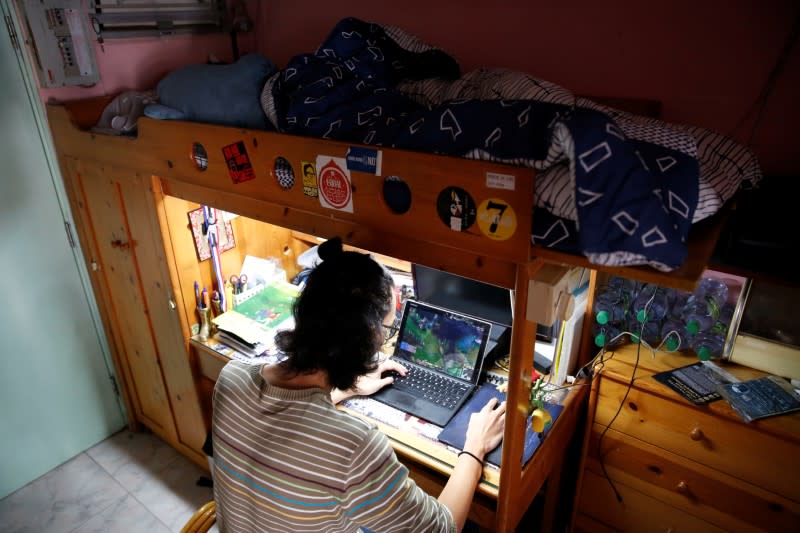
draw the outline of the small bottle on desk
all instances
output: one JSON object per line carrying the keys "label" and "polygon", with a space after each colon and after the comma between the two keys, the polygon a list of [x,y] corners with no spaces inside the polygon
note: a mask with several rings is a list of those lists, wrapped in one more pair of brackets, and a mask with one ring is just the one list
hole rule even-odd
{"label": "small bottle on desk", "polygon": [[637,319],[632,319],[629,325],[631,341],[635,344],[638,344],[643,339],[652,349],[657,347],[661,337],[661,325],[660,321],[654,320],[648,320],[642,324]]}
{"label": "small bottle on desk", "polygon": [[595,345],[602,348],[608,348],[622,344],[623,340],[622,331],[615,325],[609,324],[603,325],[595,324],[594,331],[595,335],[594,340]]}
{"label": "small bottle on desk", "polygon": [[605,325],[623,322],[627,315],[627,311],[622,294],[620,290],[609,285],[606,285],[597,291],[594,306],[594,313],[597,324]]}
{"label": "small bottle on desk", "polygon": [[695,334],[692,338],[690,342],[692,348],[701,361],[707,361],[713,359],[718,359],[722,357],[725,343],[725,336],[713,331],[706,331]]}
{"label": "small bottle on desk", "polygon": [[688,301],[684,315],[686,320],[687,331],[691,334],[707,331],[716,323],[719,318],[721,310],[727,300],[728,292],[727,286],[724,282],[711,278],[702,278],[692,298]]}
{"label": "small bottle on desk", "polygon": [[645,286],[638,294],[633,304],[632,313],[639,323],[645,323],[651,321],[661,321],[667,314],[676,298],[676,294],[673,290],[650,284]]}
{"label": "small bottle on desk", "polygon": [[210,308],[206,307],[201,307],[199,305],[197,309],[200,316],[200,326],[199,331],[197,336],[200,341],[204,342],[208,340],[210,336],[211,329],[211,325]]}
{"label": "small bottle on desk", "polygon": [[681,351],[688,348],[690,336],[686,330],[685,326],[682,320],[670,317],[663,322],[661,330],[661,334],[665,349],[668,351]]}

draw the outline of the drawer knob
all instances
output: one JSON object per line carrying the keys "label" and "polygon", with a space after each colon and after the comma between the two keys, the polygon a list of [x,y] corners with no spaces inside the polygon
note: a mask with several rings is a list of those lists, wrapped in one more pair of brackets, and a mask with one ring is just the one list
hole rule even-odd
{"label": "drawer knob", "polygon": [[684,481],[680,481],[676,486],[675,490],[679,493],[684,495],[688,495],[689,493],[689,489],[688,484]]}
{"label": "drawer knob", "polygon": [[698,427],[693,428],[690,433],[690,438],[694,441],[699,441],[703,439],[705,437],[703,431]]}

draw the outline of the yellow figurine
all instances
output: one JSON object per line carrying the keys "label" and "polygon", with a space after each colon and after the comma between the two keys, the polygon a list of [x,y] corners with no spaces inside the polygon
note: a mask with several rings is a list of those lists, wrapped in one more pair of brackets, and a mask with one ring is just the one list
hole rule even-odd
{"label": "yellow figurine", "polygon": [[[531,427],[532,431],[539,433],[543,432],[552,422],[552,416],[544,406],[543,398],[545,393],[543,377],[536,372],[536,377],[531,387],[530,394],[530,399]],[[497,386],[498,391],[506,393],[508,388],[507,382]]]}
{"label": "yellow figurine", "polygon": [[534,432],[539,433],[543,432],[552,422],[552,417],[548,410],[544,407],[544,380],[540,375],[531,386],[530,399],[530,403],[533,410],[531,417],[531,428]]}

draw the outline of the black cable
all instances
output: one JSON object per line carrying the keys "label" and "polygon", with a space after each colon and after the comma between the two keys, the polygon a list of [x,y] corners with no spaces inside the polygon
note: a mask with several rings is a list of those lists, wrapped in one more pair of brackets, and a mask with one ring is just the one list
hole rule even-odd
{"label": "black cable", "polygon": [[775,65],[769,75],[762,93],[761,101],[747,143],[748,146],[752,146],[752,142],[759,127],[769,97],[773,91],[780,73],[782,72],[800,32],[800,15],[795,21],[791,31]]}
{"label": "black cable", "polygon": [[[599,437],[597,447],[598,457],[602,471],[605,477],[612,489],[618,502],[623,504],[623,498],[608,473],[606,467],[602,447],[602,443],[605,436],[613,423],[619,415],[631,390],[633,384],[640,359],[641,347],[644,341],[644,330],[647,320],[645,319],[641,326],[639,334],[639,340],[636,353],[636,358],[630,380],[628,384],[624,395],[615,414],[606,425]],[[647,317],[650,306],[654,300],[661,287],[656,287],[652,295],[644,307],[644,316]]]}
{"label": "black cable", "polygon": [[238,33],[235,29],[230,32],[233,61],[235,62],[238,61],[239,57],[238,38]]}
{"label": "black cable", "polygon": [[627,386],[626,391],[615,414],[603,430],[598,441],[598,455],[601,469],[606,479],[614,492],[618,502],[623,503],[623,499],[606,469],[604,457],[602,450],[602,442],[607,432],[620,413],[630,392],[638,366],[640,357],[641,341],[637,347],[637,352],[636,359],[630,380]]}
{"label": "black cable", "polygon": [[756,133],[761,121],[766,104],[770,96],[774,89],[775,85],[787,62],[791,51],[800,34],[800,16],[797,16],[773,67],[767,77],[767,79],[761,91],[757,97],[737,123],[730,131],[728,136],[732,136],[746,121],[752,114],[757,108],[756,116],[747,141],[747,146],[751,146]]}

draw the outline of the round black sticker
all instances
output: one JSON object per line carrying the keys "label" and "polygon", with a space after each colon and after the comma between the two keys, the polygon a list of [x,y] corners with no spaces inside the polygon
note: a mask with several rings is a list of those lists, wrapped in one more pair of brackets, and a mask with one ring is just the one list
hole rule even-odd
{"label": "round black sticker", "polygon": [[437,201],[437,211],[440,218],[452,231],[465,231],[475,222],[476,216],[476,205],[471,195],[464,190],[456,186],[452,186],[444,189],[440,192]]}

